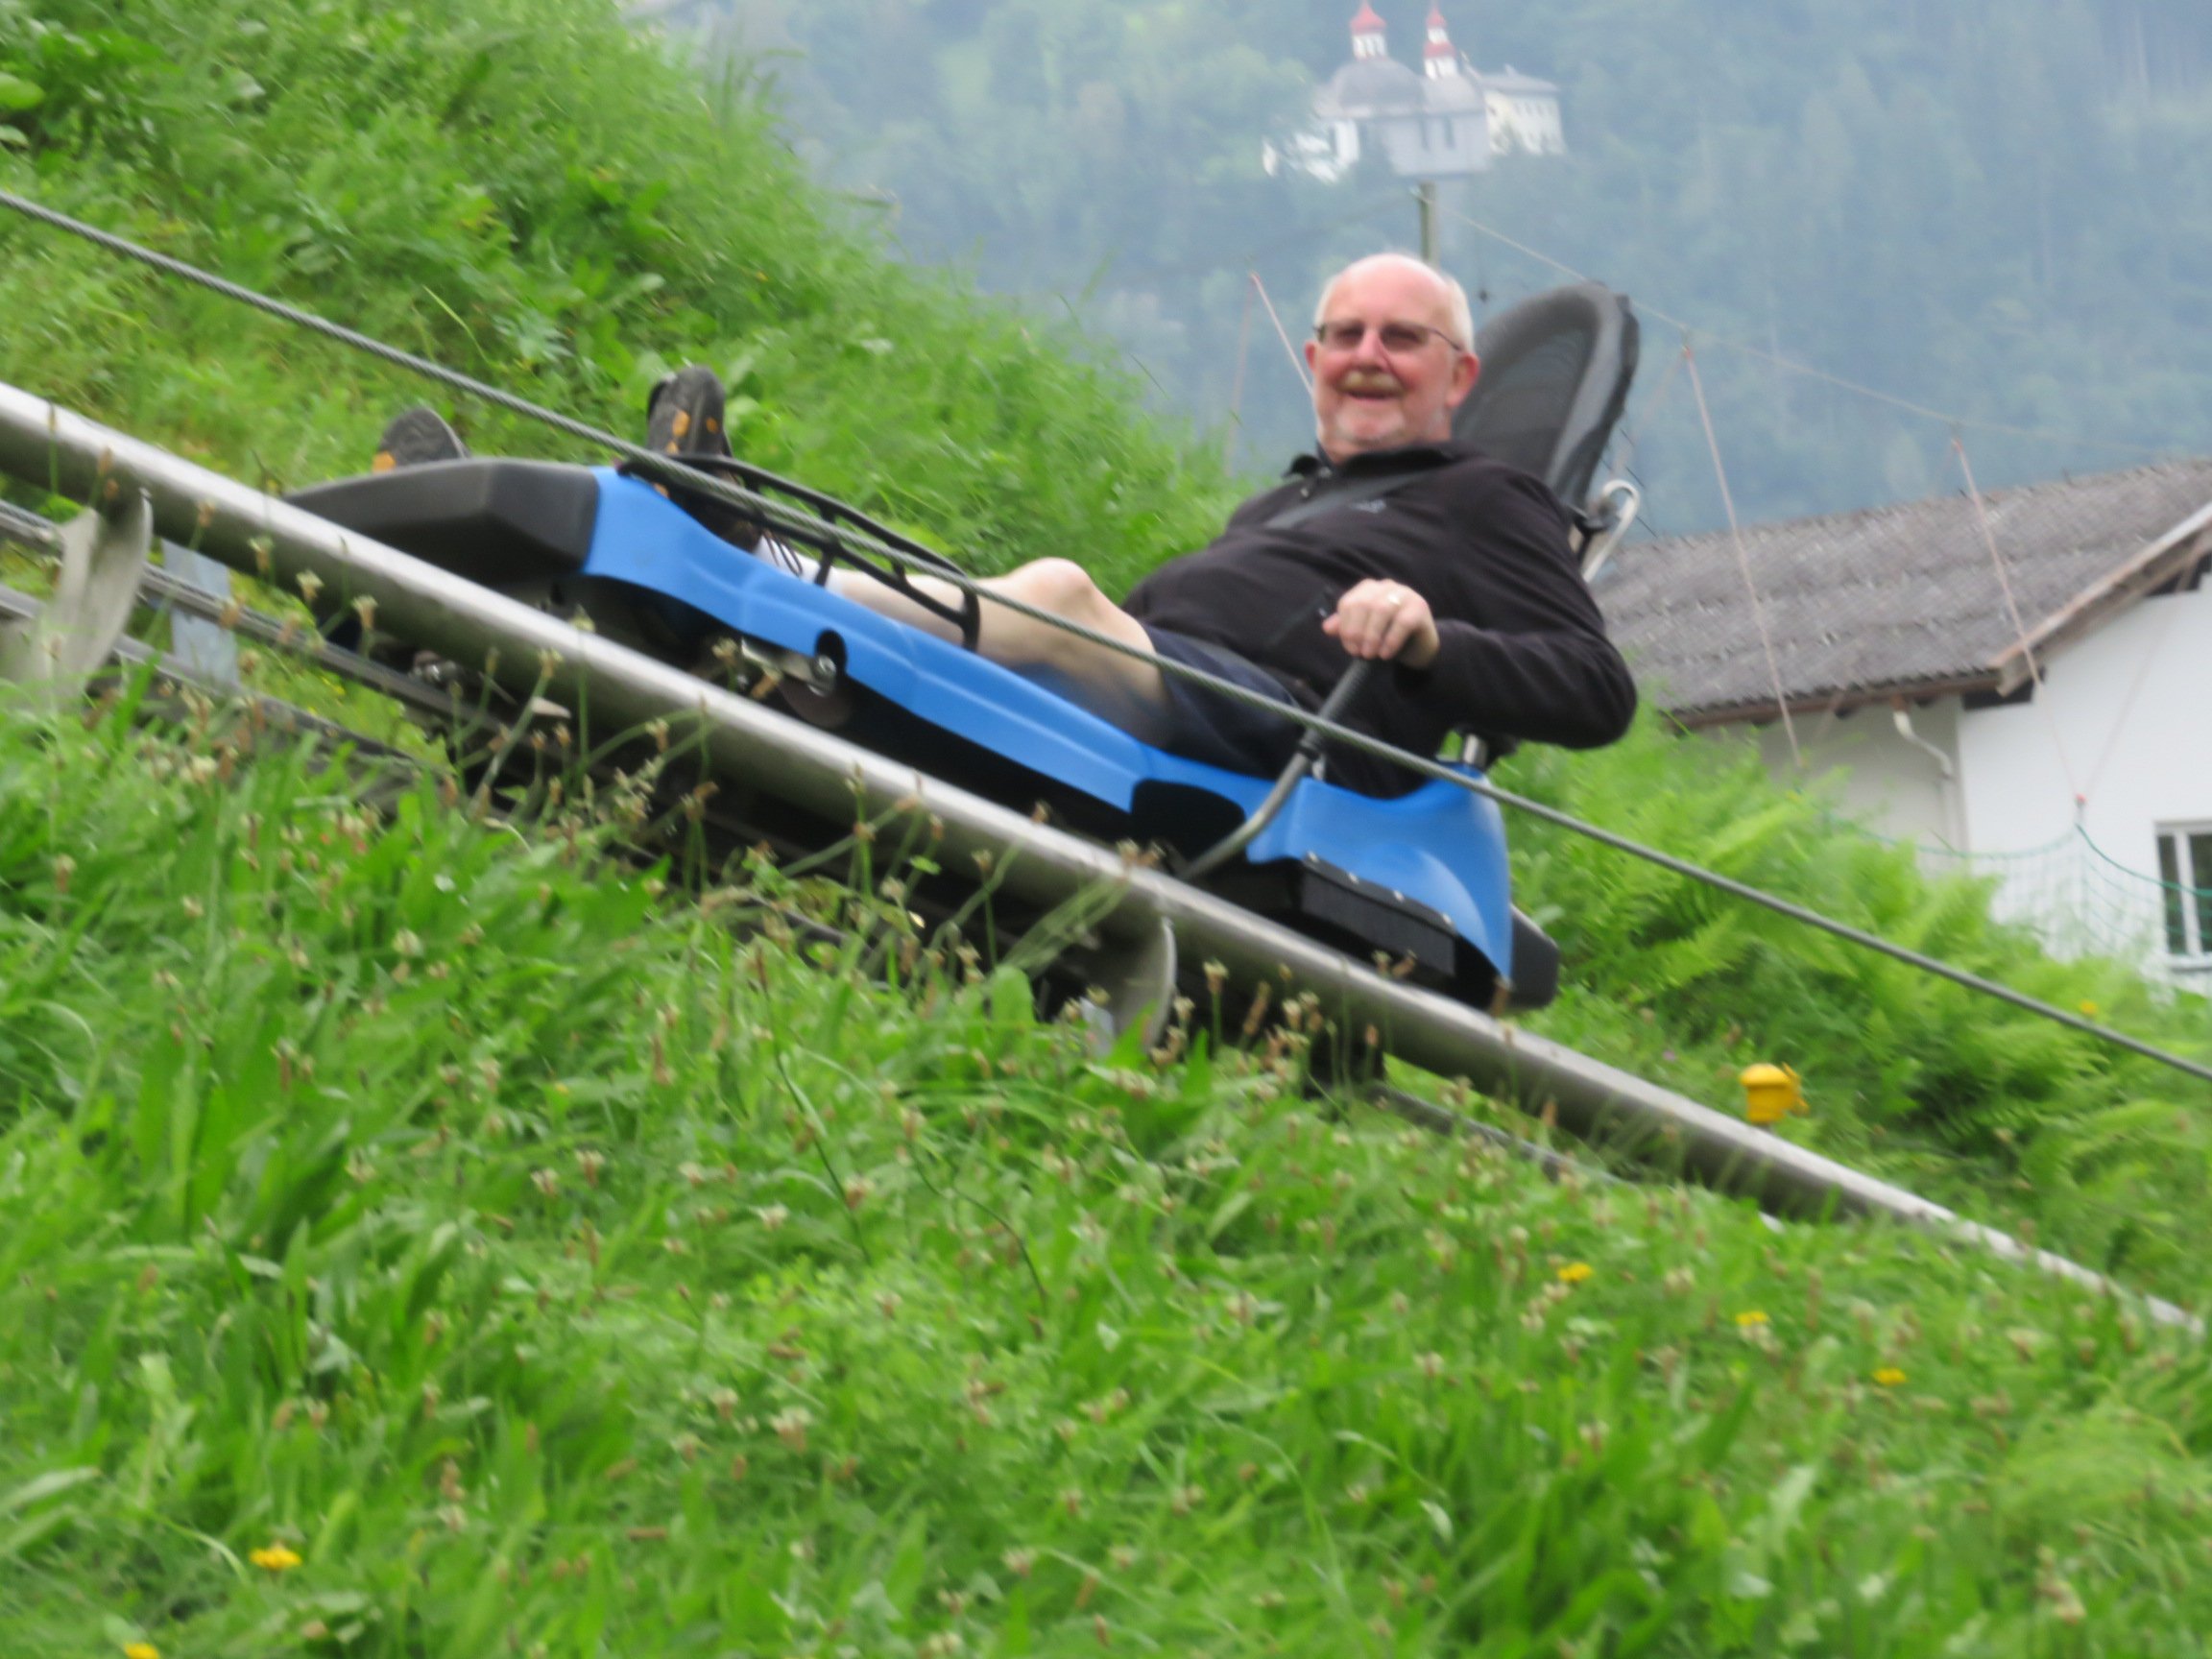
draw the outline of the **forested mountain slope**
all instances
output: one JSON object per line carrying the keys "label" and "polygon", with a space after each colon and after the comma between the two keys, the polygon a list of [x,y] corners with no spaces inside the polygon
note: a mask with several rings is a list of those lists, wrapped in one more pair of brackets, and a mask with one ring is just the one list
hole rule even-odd
{"label": "forested mountain slope", "polygon": [[[2081,441],[1967,428],[1980,477],[2017,481],[2212,446],[2212,18],[2179,0],[1859,0],[1741,6],[1729,0],[1561,0],[1536,8],[1446,0],[1454,39],[1482,70],[1511,66],[1560,84],[1570,156],[1517,159],[1446,194],[1447,260],[1499,304],[1560,276],[1450,215],[1462,212],[1694,325],[1739,506],[1755,518],[1846,508],[1960,487],[1947,426],[1726,349],[1721,335],[1943,412]],[[1245,271],[1257,268],[1295,330],[1319,276],[1349,252],[1415,235],[1407,187],[1372,169],[1336,187],[1260,174],[1260,139],[1300,118],[1311,87],[1347,58],[1348,1],[1019,0],[923,7],[908,0],[698,0],[669,10],[671,27],[720,17],[757,72],[775,79],[792,137],[830,180],[895,204],[877,207],[919,259],[970,261],[984,282],[1056,314],[1063,301],[1145,363],[1167,405],[1213,425],[1230,410]],[[1664,530],[1717,523],[1719,499],[1693,407],[1680,385],[1646,423],[1637,460]],[[1272,468],[1306,437],[1293,375],[1262,321],[1252,351],[1241,464]],[[1382,5],[1397,59],[1417,64],[1428,0]],[[1680,331],[1654,320],[1645,390],[1655,391]]]}

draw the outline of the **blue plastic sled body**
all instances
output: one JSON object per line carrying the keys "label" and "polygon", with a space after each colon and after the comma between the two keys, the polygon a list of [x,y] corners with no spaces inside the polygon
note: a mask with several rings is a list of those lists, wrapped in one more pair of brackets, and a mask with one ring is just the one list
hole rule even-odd
{"label": "blue plastic sled body", "polygon": [[[1265,797],[1272,780],[1227,771],[1150,747],[1033,680],[733,549],[644,483],[602,468],[589,548],[579,577],[621,586],[633,600],[661,607],[672,630],[695,632],[699,617],[750,642],[840,663],[842,678],[986,755],[1012,757],[1029,771],[1111,810],[1142,819],[1146,804],[1211,799],[1213,820],[1238,821]],[[1482,977],[1511,981],[1514,933],[1503,827],[1494,802],[1434,780],[1401,797],[1381,800],[1307,779],[1242,855],[1249,870],[1283,867],[1321,882],[1333,896],[1307,909],[1337,918],[1350,933],[1379,906],[1443,927],[1487,967]],[[1465,962],[1451,978],[1474,989]]]}

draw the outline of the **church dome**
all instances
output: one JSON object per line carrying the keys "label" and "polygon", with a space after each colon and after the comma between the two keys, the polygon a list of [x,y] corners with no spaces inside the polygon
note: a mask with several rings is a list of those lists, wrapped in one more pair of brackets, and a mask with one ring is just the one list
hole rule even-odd
{"label": "church dome", "polygon": [[1331,115],[1347,114],[1355,110],[1419,111],[1424,106],[1424,84],[1422,75],[1390,58],[1368,58],[1344,64],[1328,82],[1317,102],[1321,112]]}

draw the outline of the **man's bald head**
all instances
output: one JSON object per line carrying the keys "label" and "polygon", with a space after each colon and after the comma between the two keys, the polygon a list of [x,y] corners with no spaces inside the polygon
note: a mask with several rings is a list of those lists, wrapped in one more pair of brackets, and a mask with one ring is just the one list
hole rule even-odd
{"label": "man's bald head", "polygon": [[1472,317],[1463,288],[1423,260],[1387,252],[1356,261],[1329,282],[1316,312],[1315,338],[1306,347],[1319,445],[1328,459],[1340,465],[1356,455],[1446,441],[1451,435],[1453,415],[1475,386],[1480,368],[1471,348]]}
{"label": "man's bald head", "polygon": [[1344,281],[1376,270],[1394,269],[1433,284],[1448,320],[1447,330],[1455,344],[1472,350],[1475,330],[1470,301],[1462,285],[1455,277],[1414,255],[1387,251],[1358,259],[1333,276],[1322,291],[1313,316],[1316,327],[1328,320],[1331,301]]}

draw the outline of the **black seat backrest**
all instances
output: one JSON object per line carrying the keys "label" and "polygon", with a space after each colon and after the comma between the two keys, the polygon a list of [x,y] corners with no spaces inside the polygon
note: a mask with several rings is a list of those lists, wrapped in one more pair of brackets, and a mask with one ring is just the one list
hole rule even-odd
{"label": "black seat backrest", "polygon": [[1565,286],[1532,297],[1490,320],[1479,332],[1475,346],[1482,365],[1476,390],[1455,414],[1454,437],[1474,443],[1492,456],[1539,476],[1572,510],[1583,509],[1605,445],[1622,414],[1638,361],[1640,326],[1626,298],[1594,282]]}

